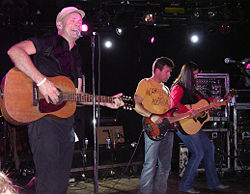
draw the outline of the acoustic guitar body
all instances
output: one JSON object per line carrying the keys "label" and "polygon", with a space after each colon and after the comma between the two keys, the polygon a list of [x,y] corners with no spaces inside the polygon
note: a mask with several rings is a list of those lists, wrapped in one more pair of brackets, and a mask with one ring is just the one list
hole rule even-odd
{"label": "acoustic guitar body", "polygon": [[[202,117],[190,118],[184,119],[179,121],[178,123],[178,127],[180,131],[184,134],[189,135],[193,135],[197,133],[206,122],[210,120],[210,117],[207,111]],[[196,102],[198,103],[192,105],[192,108],[193,109],[199,109],[200,107],[204,107],[209,105],[209,103],[207,100],[203,99],[199,100],[201,101]],[[191,108],[188,104],[187,108],[190,109],[191,109]]]}
{"label": "acoustic guitar body", "polygon": [[[75,111],[76,105],[76,101],[61,101],[59,104],[55,105],[47,103],[43,97],[39,92],[34,82],[23,73],[16,68],[12,68],[6,75],[1,84],[2,93],[4,94],[1,98],[0,102],[1,108],[2,113],[7,121],[15,125],[25,124],[39,119],[47,115],[51,116],[53,118],[66,118],[71,116]],[[57,77],[47,78],[47,79],[54,83],[55,86],[63,92],[68,93],[75,93],[75,87],[72,81],[68,78],[64,76],[55,76]]]}

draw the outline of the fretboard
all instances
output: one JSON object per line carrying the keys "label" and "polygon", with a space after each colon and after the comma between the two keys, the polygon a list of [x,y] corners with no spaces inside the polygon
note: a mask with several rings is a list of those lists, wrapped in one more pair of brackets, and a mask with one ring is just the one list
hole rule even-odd
{"label": "fretboard", "polygon": [[[79,94],[73,93],[63,93],[63,100],[69,101],[84,102],[93,102],[93,95],[84,93]],[[95,98],[96,102],[107,103],[112,103],[114,99],[113,97],[107,96],[96,96]]]}

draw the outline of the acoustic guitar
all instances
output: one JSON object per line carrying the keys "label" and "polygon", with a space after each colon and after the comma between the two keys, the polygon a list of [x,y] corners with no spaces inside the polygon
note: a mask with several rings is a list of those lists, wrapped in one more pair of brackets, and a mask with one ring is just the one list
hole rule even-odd
{"label": "acoustic guitar", "polygon": [[203,113],[202,116],[198,117],[193,117],[182,120],[181,120],[177,123],[179,129],[183,134],[192,135],[196,134],[201,129],[204,124],[210,120],[210,116],[208,110],[213,109],[217,109],[222,106],[226,106],[228,102],[229,102],[231,98],[228,97],[233,97],[236,93],[236,91],[235,90],[231,90],[224,98],[217,102],[210,102],[210,104],[207,100],[203,99],[199,101],[191,106],[190,105],[186,105],[188,109],[192,109],[197,110],[197,113]]}
{"label": "acoustic guitar", "polygon": [[[158,141],[164,138],[168,132],[169,130],[173,130],[177,127],[183,134],[189,135],[193,135],[197,133],[205,123],[209,121],[210,119],[209,113],[207,111],[213,108],[218,108],[221,106],[225,106],[230,99],[228,97],[230,96],[226,96],[225,95],[224,100],[217,102],[213,102],[209,103],[207,100],[203,99],[199,100],[197,103],[192,105],[192,109],[196,110],[197,114],[203,112],[202,116],[198,117],[193,117],[192,113],[190,112],[183,113],[172,117],[169,116],[169,112],[173,110],[168,111],[167,113],[157,115],[163,118],[163,122],[159,124],[156,124],[152,122],[150,118],[144,118],[143,123],[143,127],[146,133],[151,140]],[[228,94],[231,96],[235,95],[236,92],[233,90]],[[187,109],[191,109],[191,105],[186,105]]]}
{"label": "acoustic guitar", "polygon": [[[35,121],[45,116],[48,116],[53,119],[67,118],[73,115],[76,109],[76,102],[86,103],[93,102],[93,95],[84,93],[76,93],[75,87],[73,83],[69,78],[64,76],[48,77],[46,78],[49,80],[55,85],[60,92],[59,98],[59,102],[56,104],[47,103],[34,82],[27,76],[22,72],[15,67],[9,71],[3,79],[1,85],[1,92],[0,103],[1,111],[5,119],[10,123],[15,125],[19,125],[24,124]],[[124,102],[124,108],[131,110],[134,106],[134,102],[132,98],[127,96],[118,97]],[[115,97],[105,96],[96,96],[96,103],[100,102],[103,103],[112,103]]]}

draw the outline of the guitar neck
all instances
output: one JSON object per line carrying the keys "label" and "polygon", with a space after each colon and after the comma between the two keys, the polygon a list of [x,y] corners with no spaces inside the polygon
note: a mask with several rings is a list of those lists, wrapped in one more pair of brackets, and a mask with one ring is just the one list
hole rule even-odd
{"label": "guitar neck", "polygon": [[[85,103],[89,103],[93,102],[93,95],[84,93],[63,93],[63,100],[69,101],[73,101]],[[105,103],[112,103],[114,99],[114,97],[106,96],[96,96],[95,100],[96,102]]]}
{"label": "guitar neck", "polygon": [[[181,120],[184,119],[192,117],[192,113],[191,112],[187,112],[185,113],[184,113],[177,115],[173,117],[170,117],[168,118],[170,123],[173,123]],[[208,110],[212,108],[214,107],[212,106],[216,103],[212,103],[206,106],[201,107],[197,109],[196,108],[197,113],[200,113]],[[221,102],[217,102],[217,105],[221,106],[225,105],[225,101]]]}
{"label": "guitar neck", "polygon": [[175,116],[173,117],[169,117],[168,119],[170,123],[174,123],[180,121],[180,120],[188,118],[192,116],[193,115],[189,112],[185,113],[183,113]]}

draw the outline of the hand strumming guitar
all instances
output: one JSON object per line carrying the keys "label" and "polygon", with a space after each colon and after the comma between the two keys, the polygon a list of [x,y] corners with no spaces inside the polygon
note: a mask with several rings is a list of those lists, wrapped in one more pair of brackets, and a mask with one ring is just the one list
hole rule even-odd
{"label": "hand strumming guitar", "polygon": [[55,104],[59,101],[59,97],[60,93],[53,83],[50,80],[46,79],[39,87],[38,85],[39,89],[39,90],[44,97],[47,103],[51,103]]}
{"label": "hand strumming guitar", "polygon": [[152,118],[150,118],[153,123],[158,124],[162,123],[163,119],[163,118],[155,114],[150,117]]}

